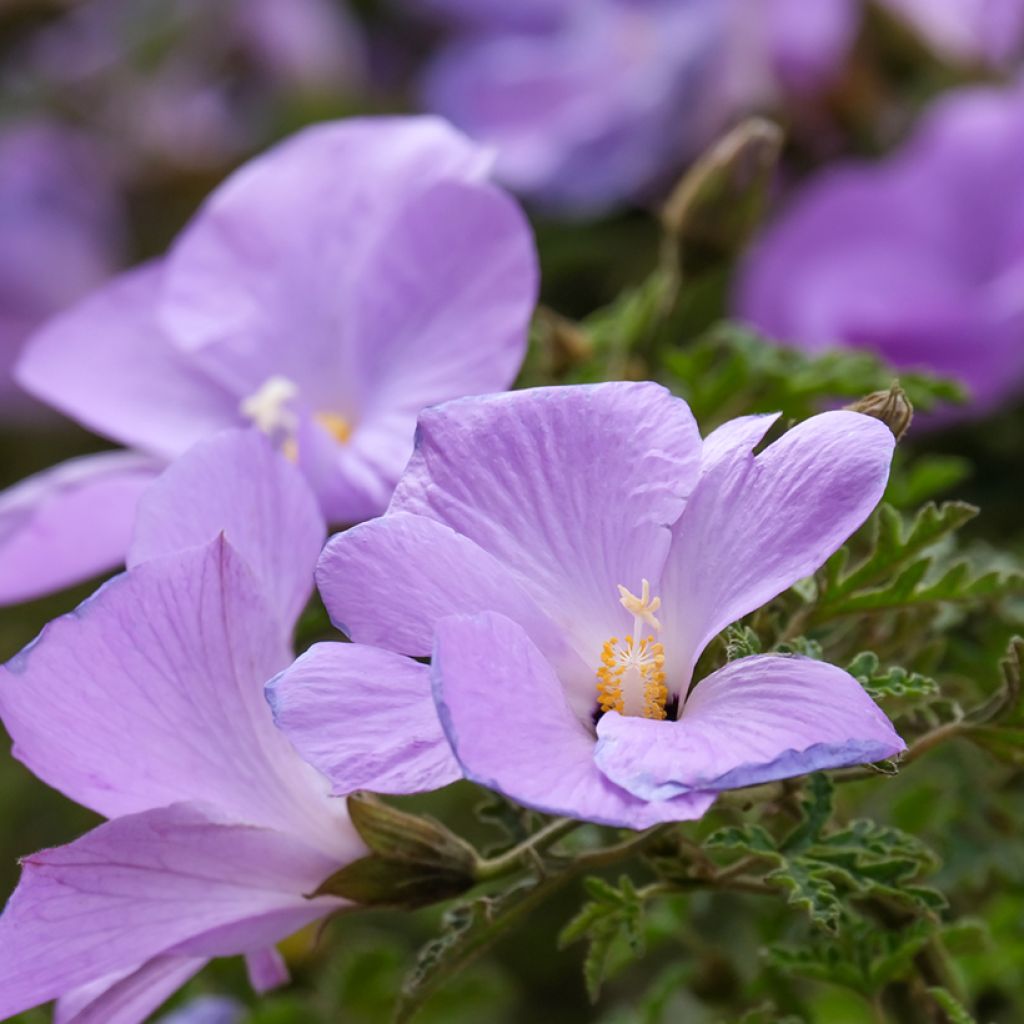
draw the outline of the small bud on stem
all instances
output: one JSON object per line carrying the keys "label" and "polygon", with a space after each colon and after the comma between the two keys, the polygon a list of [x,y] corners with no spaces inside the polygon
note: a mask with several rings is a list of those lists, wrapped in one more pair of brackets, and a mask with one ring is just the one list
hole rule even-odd
{"label": "small bud on stem", "polygon": [[847,406],[847,409],[867,415],[880,420],[888,426],[898,442],[904,436],[911,424],[913,417],[913,406],[898,381],[895,379],[888,390],[874,392]]}

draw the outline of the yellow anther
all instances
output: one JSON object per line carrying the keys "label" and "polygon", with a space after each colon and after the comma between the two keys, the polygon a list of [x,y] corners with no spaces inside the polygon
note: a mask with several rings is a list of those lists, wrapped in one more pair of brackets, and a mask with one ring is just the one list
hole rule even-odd
{"label": "yellow anther", "polygon": [[641,595],[639,597],[635,595],[622,585],[618,585],[620,596],[620,603],[636,620],[644,622],[655,630],[660,630],[661,624],[654,613],[661,607],[661,597],[650,597],[650,585],[648,579],[643,579]]}
{"label": "yellow anther", "polygon": [[615,710],[622,714],[637,715],[654,719],[664,719],[668,695],[664,680],[664,651],[662,645],[649,636],[635,644],[631,636],[627,636],[621,646],[615,637],[603,644],[600,658],[602,665],[596,671],[599,709],[603,712]]}
{"label": "yellow anther", "polygon": [[352,427],[346,418],[333,412],[321,412],[316,414],[314,418],[335,440],[342,444],[347,443],[352,433]]}

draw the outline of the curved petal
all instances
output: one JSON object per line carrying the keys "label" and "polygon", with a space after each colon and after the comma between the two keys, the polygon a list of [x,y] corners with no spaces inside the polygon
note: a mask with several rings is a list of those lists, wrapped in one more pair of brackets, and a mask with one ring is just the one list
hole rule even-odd
{"label": "curved petal", "polygon": [[673,529],[672,546],[661,581],[668,674],[684,690],[692,667],[707,642],[727,625],[759,607],[817,568],[862,524],[883,495],[895,441],[882,422],[854,412],[838,411],[819,415],[799,424],[755,457],[750,446],[764,420],[750,424],[751,430],[736,429],[734,447],[717,444],[683,515]]}
{"label": "curved petal", "polygon": [[476,616],[456,616],[443,620],[438,627],[432,670],[434,694],[441,723],[467,778],[537,810],[615,826],[642,829],[661,821],[698,819],[713,802],[713,794],[693,793],[676,800],[655,802],[640,801],[609,781],[594,764],[594,737],[567,704],[555,672],[523,630],[505,616],[489,613]]}
{"label": "curved petal", "polygon": [[155,313],[163,278],[162,264],[150,264],[121,275],[65,313],[54,318],[31,338],[16,368],[15,377],[27,391],[99,433],[166,458],[173,457],[210,432],[241,423],[237,398],[211,380],[184,357],[156,322]]}
{"label": "curved petal", "polygon": [[436,716],[431,691],[429,667],[391,652],[357,644],[321,643],[315,645],[269,683],[266,690],[276,723],[302,757],[331,781],[333,795],[342,796],[363,789],[379,793],[415,793],[440,788],[462,777]]}
{"label": "curved petal", "polygon": [[139,502],[133,541],[128,556],[129,566],[205,544],[222,534],[252,569],[264,596],[275,605],[285,630],[290,633],[313,588],[313,571],[327,532],[314,495],[300,472],[272,447],[266,437],[256,431],[226,431],[200,443],[179,459],[148,489]]}
{"label": "curved petal", "polygon": [[247,953],[245,959],[249,982],[255,992],[262,994],[288,983],[290,977],[287,965],[282,955],[276,946],[269,946],[263,949]]}
{"label": "curved petal", "polygon": [[83,986],[61,997],[57,1002],[54,1013],[54,1024],[135,1024],[147,1018],[167,999],[198,972],[208,961],[204,958],[169,956],[158,956],[137,967]]}
{"label": "curved petal", "polygon": [[241,168],[212,194],[171,251],[161,315],[171,334],[235,394],[250,395],[272,376],[285,376],[298,383],[310,408],[356,419],[363,386],[359,363],[364,347],[349,316],[358,292],[375,286],[363,278],[364,260],[390,226],[397,210],[412,196],[445,179],[477,181],[486,173],[490,155],[439,119],[432,117],[354,118],[307,128]]}
{"label": "curved petal", "polygon": [[302,762],[275,728],[263,696],[263,684],[291,659],[277,622],[249,569],[221,537],[207,546],[143,564],[114,579],[73,612],[50,623],[35,641],[0,670],[0,714],[15,744],[14,752],[39,778],[109,818],[183,800],[209,800],[243,820],[288,829],[335,850],[347,834],[312,770]]}
{"label": "curved petal", "polygon": [[612,383],[586,386],[543,388],[453,402],[424,412],[420,418],[415,453],[395,493],[390,509],[426,515],[452,527],[503,563],[552,620],[574,641],[578,651],[596,664],[603,642],[629,621],[619,602],[618,584],[638,591],[642,578],[657,580],[668,549],[671,525],[680,516],[699,471],[700,440],[688,405],[654,383]]}
{"label": "curved petal", "polygon": [[757,656],[736,660],[701,681],[693,690],[678,721],[659,721],[625,717],[610,711],[598,724],[597,764],[608,778],[640,798],[665,800],[696,791],[714,791],[752,785],[820,770],[873,762],[893,756],[906,748],[885,715],[850,674],[825,663],[798,657]]}
{"label": "curved petal", "polygon": [[304,898],[339,866],[332,858],[281,832],[231,822],[194,805],[178,805],[126,816],[100,826],[73,843],[25,858],[21,880],[0,919],[0,1017],[7,1017],[185,945],[236,927],[235,945],[218,943],[217,955],[251,952],[264,945],[265,922],[271,922],[278,940],[337,907],[337,900]]}
{"label": "curved petal", "polygon": [[[523,213],[511,198],[492,186],[458,181],[443,181],[409,199],[365,256],[359,290],[353,296],[352,317],[353,337],[359,340],[362,377],[368,396],[362,416],[368,421],[397,409],[415,413],[427,406],[461,396],[506,390],[514,381],[526,352],[527,333],[537,294],[538,269],[531,231]],[[403,466],[413,448],[410,432]]]}
{"label": "curved petal", "polygon": [[0,494],[0,604],[12,604],[38,597],[113,569],[124,562],[135,520],[137,501],[163,467],[162,463],[134,452],[111,452],[75,459],[38,473]]}

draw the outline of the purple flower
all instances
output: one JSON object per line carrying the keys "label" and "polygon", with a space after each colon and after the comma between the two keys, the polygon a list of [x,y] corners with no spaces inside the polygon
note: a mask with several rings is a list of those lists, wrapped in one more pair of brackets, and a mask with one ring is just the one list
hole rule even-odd
{"label": "purple flower", "polygon": [[740,274],[734,300],[735,313],[773,337],[814,352],[838,344],[875,350],[897,366],[922,368],[959,379],[969,388],[977,412],[991,407],[1024,385],[1024,193],[1019,186],[1024,159],[1024,90],[969,90],[939,102],[900,150],[879,164],[843,166],[827,171],[795,197],[790,206],[754,246]]}
{"label": "purple flower", "polygon": [[[253,986],[262,991],[288,977],[274,944],[296,930],[340,908],[339,899],[308,896],[337,868],[366,853],[340,802],[329,798],[327,780],[300,759],[274,725],[262,692],[265,682],[288,663],[293,625],[312,588],[312,571],[326,531],[315,499],[301,475],[255,430],[228,432],[200,443],[150,486],[140,504],[129,568],[71,613],[51,623],[34,643],[0,669],[0,712],[18,758],[41,779],[110,820],[70,844],[26,857],[20,883],[0,919],[0,1018],[58,997],[60,1021],[140,1022],[212,957],[245,954]],[[413,674],[427,687],[427,668],[390,653],[388,671],[400,686]],[[357,645],[344,645],[349,669],[365,654]],[[365,672],[381,668],[372,651]]]}
{"label": "purple flower", "polygon": [[1003,67],[1024,54],[1024,0],[885,0],[885,5],[920,32],[942,54],[959,62],[979,62]]}
{"label": "purple flower", "polygon": [[29,120],[8,125],[0,135],[0,420],[23,419],[29,412],[29,402],[10,380],[11,368],[25,339],[39,324],[101,283],[114,270],[121,247],[121,211],[113,180],[101,157],[87,139],[53,122]]}
{"label": "purple flower", "polygon": [[108,455],[51,470],[0,497],[0,601],[16,601],[115,566],[123,559],[140,479],[215,430],[253,421],[299,463],[330,521],[353,522],[382,511],[411,450],[418,410],[448,398],[507,387],[520,367],[537,286],[536,259],[528,226],[513,201],[486,182],[489,155],[435,118],[347,120],[307,129],[239,170],[214,192],[163,260],[127,273],[42,329],[29,344],[16,374],[26,390],[100,433],[141,453],[118,462]]}
{"label": "purple flower", "polygon": [[107,0],[77,4],[28,38],[11,64],[10,89],[34,89],[52,98],[53,94],[106,137],[117,140],[121,157],[129,163],[151,161],[187,169],[222,167],[266,140],[284,102],[306,94],[333,96],[358,86],[365,73],[364,40],[344,6],[325,0]]}
{"label": "purple flower", "polygon": [[856,26],[857,10],[850,0],[818,0],[813,6],[794,0],[570,0],[548,5],[515,5],[515,21],[509,4],[486,2],[470,6],[463,0],[435,0],[433,6],[447,8],[471,26],[445,47],[428,70],[423,91],[425,104],[498,152],[497,174],[510,186],[555,208],[588,213],[645,194],[696,152],[736,109],[764,103],[783,88],[816,89],[836,71]]}
{"label": "purple flower", "polygon": [[[695,662],[713,636],[818,568],[868,515],[883,493],[893,446],[892,434],[879,422],[852,412],[828,412],[799,425],[754,456],[775,416],[747,417],[726,424],[701,441],[688,406],[654,383],[616,383],[526,391],[452,402],[420,415],[417,449],[385,515],[331,539],[318,568],[318,585],[334,621],[355,640],[415,656],[432,655],[433,693],[439,715],[432,743],[450,745],[466,776],[539,810],[634,828],[701,815],[722,789],[892,756],[904,747],[885,716],[850,675],[832,666],[800,657],[760,656],[735,661],[690,687]],[[328,776],[332,744],[344,747],[346,730],[330,718],[349,690],[324,672],[287,672],[274,683],[278,722]],[[422,716],[408,746],[421,757],[428,741]]]}

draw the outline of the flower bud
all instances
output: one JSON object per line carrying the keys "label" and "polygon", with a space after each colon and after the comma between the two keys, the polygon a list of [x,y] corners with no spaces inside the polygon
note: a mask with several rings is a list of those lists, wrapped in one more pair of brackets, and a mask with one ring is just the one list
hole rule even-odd
{"label": "flower bud", "polygon": [[898,442],[903,437],[911,424],[913,417],[913,406],[898,381],[894,381],[888,390],[874,392],[849,405],[847,409],[867,415],[880,420],[888,426]]}
{"label": "flower bud", "polygon": [[700,157],[675,187],[662,212],[662,222],[668,236],[685,249],[694,245],[721,255],[733,254],[745,244],[761,220],[782,146],[783,133],[776,124],[763,118],[753,117],[745,120],[720,139]]}
{"label": "flower bud", "polygon": [[347,799],[352,823],[371,851],[370,855],[350,863],[323,882],[313,895],[333,895],[364,905],[412,908],[439,902],[462,894],[474,885],[477,856],[473,848],[436,821],[401,811],[366,794],[356,793]]}

